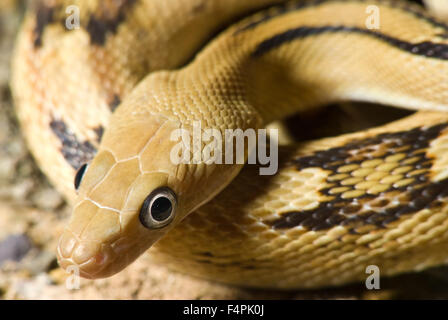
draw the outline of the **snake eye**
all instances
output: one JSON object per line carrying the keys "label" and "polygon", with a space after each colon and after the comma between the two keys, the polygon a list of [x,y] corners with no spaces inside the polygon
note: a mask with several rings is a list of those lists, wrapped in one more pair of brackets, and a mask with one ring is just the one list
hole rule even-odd
{"label": "snake eye", "polygon": [[81,183],[83,177],[88,165],[87,164],[83,164],[78,170],[75,176],[74,184],[75,190],[78,190]]}
{"label": "snake eye", "polygon": [[176,212],[177,202],[176,195],[170,188],[166,187],[161,187],[156,189],[148,195],[143,204],[140,210],[139,218],[141,222],[146,228],[150,229],[154,229],[161,228],[165,226],[171,222],[174,217]]}

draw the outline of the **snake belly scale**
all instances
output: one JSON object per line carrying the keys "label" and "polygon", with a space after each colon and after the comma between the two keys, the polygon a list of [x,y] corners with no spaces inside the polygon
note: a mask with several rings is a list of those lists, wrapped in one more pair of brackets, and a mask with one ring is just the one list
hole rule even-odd
{"label": "snake belly scale", "polygon": [[[102,278],[119,272],[147,250],[167,266],[179,271],[239,286],[281,288],[310,288],[342,284],[365,279],[366,266],[377,265],[385,276],[445,263],[448,257],[445,248],[448,243],[448,112],[448,26],[419,7],[406,1],[368,0],[258,1],[188,0],[152,1],[136,0],[106,1],[38,1],[27,13],[17,44],[12,85],[20,122],[29,146],[43,171],[73,205],[73,214],[59,243],[58,254],[61,267],[78,266],[86,278]],[[351,134],[280,147],[278,172],[275,176],[259,176],[257,166],[203,164],[173,164],[169,157],[175,143],[169,139],[174,129],[191,129],[195,120],[222,133],[225,129],[257,129],[294,113],[312,110],[328,103],[346,100],[361,100],[417,110],[415,114],[384,126]],[[64,27],[65,8],[72,3],[80,7],[80,29],[68,30]],[[374,31],[366,27],[366,7],[373,5],[380,10],[380,28]],[[258,9],[263,9],[224,29],[224,25]],[[203,49],[199,50],[212,35],[216,35]],[[76,174],[77,196],[72,185]]]}

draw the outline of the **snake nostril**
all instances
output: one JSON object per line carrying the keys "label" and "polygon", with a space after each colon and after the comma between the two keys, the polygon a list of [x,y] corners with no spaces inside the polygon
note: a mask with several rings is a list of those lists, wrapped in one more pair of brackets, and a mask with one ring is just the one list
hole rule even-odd
{"label": "snake nostril", "polygon": [[96,265],[101,265],[105,264],[105,263],[107,260],[107,255],[101,252],[100,252],[94,256],[94,263],[98,264]]}

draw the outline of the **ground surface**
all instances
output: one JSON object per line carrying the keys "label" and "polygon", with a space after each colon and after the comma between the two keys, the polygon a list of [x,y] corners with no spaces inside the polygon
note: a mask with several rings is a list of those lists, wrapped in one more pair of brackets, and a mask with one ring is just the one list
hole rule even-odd
{"label": "ground surface", "polygon": [[12,9],[13,0],[2,0],[0,4],[0,299],[329,299],[444,298],[448,298],[448,269],[438,268],[418,274],[405,275],[381,281],[381,290],[367,291],[363,285],[354,285],[341,288],[325,289],[316,291],[280,292],[240,289],[209,282],[172,272],[163,267],[152,262],[150,256],[145,256],[121,273],[109,279],[95,281],[81,280],[79,289],[71,290],[66,285],[74,284],[69,276],[57,266],[54,252],[57,237],[61,231],[70,211],[59,194],[50,186],[34,163],[23,141],[15,117],[8,84],[10,76],[9,63],[13,46],[14,37],[20,18],[17,10]]}

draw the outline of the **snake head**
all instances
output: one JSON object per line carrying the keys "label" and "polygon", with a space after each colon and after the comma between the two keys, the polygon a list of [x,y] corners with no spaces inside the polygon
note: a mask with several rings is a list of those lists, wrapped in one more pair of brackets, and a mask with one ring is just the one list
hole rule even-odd
{"label": "snake head", "polygon": [[[217,170],[216,165],[176,163],[172,161],[171,152],[179,142],[171,138],[172,132],[184,126],[178,120],[131,105],[123,104],[113,114],[109,125],[105,132],[97,154],[88,166],[81,167],[74,184],[79,187],[78,194],[70,221],[59,241],[58,250],[58,259],[61,266],[67,270],[70,266],[78,268],[81,276],[92,279],[107,277],[119,272],[136,259],[193,210],[210,199],[226,185],[240,171],[233,166],[226,166]],[[227,176],[224,182],[219,177]]]}
{"label": "snake head", "polygon": [[101,278],[115,274],[133,261],[161,237],[173,224],[181,219],[183,208],[178,202],[178,194],[183,191],[178,188],[179,182],[175,175],[176,168],[163,155],[170,147],[169,134],[175,127],[172,122],[155,117],[133,121],[125,126],[112,127],[109,134],[105,133],[102,144],[95,158],[87,165],[82,166],[76,175],[75,184],[78,188],[78,197],[69,223],[60,239],[58,247],[58,258],[61,266],[66,269],[70,266],[78,266],[80,275],[86,278]]}

